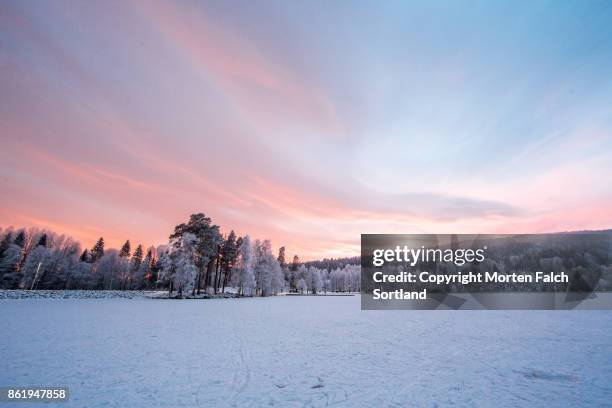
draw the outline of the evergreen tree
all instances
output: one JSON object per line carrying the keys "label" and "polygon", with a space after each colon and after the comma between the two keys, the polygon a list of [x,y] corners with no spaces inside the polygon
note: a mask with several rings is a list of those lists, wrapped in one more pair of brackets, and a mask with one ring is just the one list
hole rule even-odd
{"label": "evergreen tree", "polygon": [[101,237],[96,243],[93,248],[92,248],[90,253],[91,263],[94,263],[98,261],[103,257],[105,252],[104,247],[105,246],[103,237]]}
{"label": "evergreen tree", "polygon": [[38,242],[37,246],[47,247],[47,234],[45,233],[43,233]]}
{"label": "evergreen tree", "polygon": [[286,251],[284,246],[283,246],[279,248],[279,253],[277,258],[278,264],[280,268],[282,273],[283,281],[288,282],[290,282],[291,278],[291,273],[288,267],[287,266],[285,255]]}
{"label": "evergreen tree", "polygon": [[0,287],[6,289],[16,289],[18,286],[20,278],[18,271],[18,266],[22,257],[23,249],[19,246],[13,243],[11,243],[5,251],[1,260],[0,261]]}
{"label": "evergreen tree", "polygon": [[79,259],[80,262],[85,262],[85,263],[89,262],[90,258],[88,249],[85,249],[82,253]]}
{"label": "evergreen tree", "polygon": [[238,247],[235,232],[232,230],[225,241],[223,245],[222,256],[222,261],[224,277],[223,278],[223,286],[222,291],[224,292],[226,286],[231,278],[231,272],[236,261],[238,254]]}
{"label": "evergreen tree", "polygon": [[4,253],[9,246],[12,242],[12,232],[9,231],[3,238],[0,242],[0,259],[4,254]]}
{"label": "evergreen tree", "polygon": [[119,256],[124,258],[128,258],[130,257],[131,249],[130,241],[128,239],[123,245],[119,253]]}
{"label": "evergreen tree", "polygon": [[142,288],[144,279],[144,275],[140,275],[140,267],[143,261],[143,252],[142,245],[138,245],[134,253],[130,262],[129,269],[129,274],[132,280],[131,285],[130,285],[132,289],[138,289]]}
{"label": "evergreen tree", "polygon": [[291,269],[294,273],[295,272],[297,271],[300,264],[300,261],[298,255],[294,255],[291,267]]}
{"label": "evergreen tree", "polygon": [[298,270],[300,265],[300,263],[298,255],[294,255],[292,263],[290,268],[290,272],[288,278],[288,280],[290,291],[298,291],[298,286],[297,286],[299,278],[298,274]]}
{"label": "evergreen tree", "polygon": [[22,248],[23,249],[25,245],[25,234],[24,230],[20,230],[15,238],[16,239],[12,242],[16,245]]}
{"label": "evergreen tree", "polygon": [[142,245],[138,245],[132,257],[132,268],[133,270],[137,270],[140,266],[142,262],[143,258],[143,250]]}
{"label": "evergreen tree", "polygon": [[134,280],[136,285],[139,285],[139,288],[146,287],[151,287],[154,280],[152,274],[152,266],[155,262],[153,258],[152,250],[153,249],[149,248],[145,257],[140,264],[138,270],[135,274]]}
{"label": "evergreen tree", "polygon": [[121,283],[120,289],[125,289],[131,286],[131,282],[132,278],[131,273],[132,272],[129,258],[131,253],[131,245],[128,239],[123,245],[120,250],[118,256],[119,256],[118,269],[118,277]]}
{"label": "evergreen tree", "polygon": [[155,257],[151,257],[150,270],[148,281],[151,285],[155,285],[156,288],[158,284],[161,281],[161,277],[160,275],[163,268],[163,261],[161,255],[155,260]]}
{"label": "evergreen tree", "polygon": [[285,247],[283,246],[279,248],[279,253],[277,259],[280,266],[283,270],[286,268],[285,251]]}

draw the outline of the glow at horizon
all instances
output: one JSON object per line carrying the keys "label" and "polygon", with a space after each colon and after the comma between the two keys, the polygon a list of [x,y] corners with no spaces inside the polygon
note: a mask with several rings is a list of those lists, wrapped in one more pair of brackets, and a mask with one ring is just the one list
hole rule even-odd
{"label": "glow at horizon", "polygon": [[231,229],[254,238],[270,238],[275,248],[285,244],[288,257],[297,254],[304,259],[358,255],[361,233],[539,232],[612,228],[612,7],[606,2],[383,2],[223,2],[70,2],[2,1],[0,9],[0,226],[40,226],[71,235],[89,247],[101,235],[115,248],[128,238],[135,244],[164,244],[175,225],[202,211],[226,232]]}

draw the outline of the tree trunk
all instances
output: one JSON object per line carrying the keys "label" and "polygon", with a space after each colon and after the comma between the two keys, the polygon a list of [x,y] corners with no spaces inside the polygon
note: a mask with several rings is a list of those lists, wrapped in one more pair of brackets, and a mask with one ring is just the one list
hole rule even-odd
{"label": "tree trunk", "polygon": [[222,293],[224,293],[225,289],[226,286],[229,279],[229,272],[230,268],[228,266],[227,270],[228,269],[224,275],[222,286]]}
{"label": "tree trunk", "polygon": [[221,264],[220,259],[221,258],[217,257],[216,265],[215,282],[214,294],[218,293],[218,289],[220,285],[221,268],[220,265]]}
{"label": "tree trunk", "polygon": [[210,279],[210,262],[206,264],[206,273],[204,277],[204,283],[203,287],[205,292],[206,292],[209,285]]}
{"label": "tree trunk", "polygon": [[196,286],[198,296],[200,294],[201,284],[202,272],[200,268],[198,268],[198,271],[196,279]]}

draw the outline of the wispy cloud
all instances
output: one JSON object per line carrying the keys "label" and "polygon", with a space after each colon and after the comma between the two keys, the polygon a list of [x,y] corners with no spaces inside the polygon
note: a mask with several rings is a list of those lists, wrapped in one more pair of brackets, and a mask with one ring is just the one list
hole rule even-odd
{"label": "wispy cloud", "polygon": [[612,105],[610,11],[596,10],[591,3],[573,3],[543,11],[542,5],[486,3],[468,9],[451,3],[444,10],[424,2],[361,5],[269,2],[239,7],[231,3],[168,2],[38,3],[7,1],[0,6],[0,149],[0,225],[43,225],[73,235],[88,246],[101,234],[114,246],[126,239],[147,244],[163,243],[174,225],[196,211],[205,211],[225,229],[267,238],[306,258],[356,254],[361,232],[534,232],[611,227],[612,189],[607,176],[612,171]]}

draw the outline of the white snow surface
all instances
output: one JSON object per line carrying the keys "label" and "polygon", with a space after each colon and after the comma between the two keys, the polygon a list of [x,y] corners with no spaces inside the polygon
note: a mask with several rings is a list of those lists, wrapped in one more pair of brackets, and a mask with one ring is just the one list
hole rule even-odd
{"label": "white snow surface", "polygon": [[[284,297],[198,300],[110,299],[38,299],[0,300],[0,345],[0,386],[53,385],[70,387],[70,402],[54,405],[61,407],[390,407],[419,406],[546,407],[609,406],[612,401],[612,311],[360,311],[360,297]],[[34,404],[15,403],[18,408]]]}

